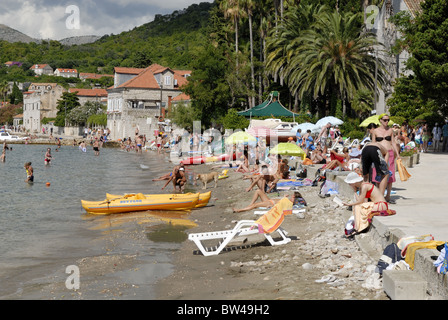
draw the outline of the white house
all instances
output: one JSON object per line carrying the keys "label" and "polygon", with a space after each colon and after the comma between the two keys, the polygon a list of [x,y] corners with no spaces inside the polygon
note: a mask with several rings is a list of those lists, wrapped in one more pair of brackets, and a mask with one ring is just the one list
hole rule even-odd
{"label": "white house", "polygon": [[187,80],[184,74],[190,74],[190,71],[179,71],[164,67],[157,64],[154,64],[146,68],[140,70],[133,68],[115,68],[115,82],[114,86],[108,89],[108,98],[107,111],[108,117],[107,126],[111,131],[111,139],[120,139],[129,137],[133,138],[137,128],[140,134],[146,134],[148,140],[154,136],[154,130],[158,128],[157,124],[159,117],[165,115],[165,109],[171,104],[173,99],[182,93],[180,88]]}
{"label": "white house", "polygon": [[74,77],[78,77],[78,73],[77,69],[72,69],[58,68],[54,71],[54,74],[55,76],[59,76],[67,78]]}

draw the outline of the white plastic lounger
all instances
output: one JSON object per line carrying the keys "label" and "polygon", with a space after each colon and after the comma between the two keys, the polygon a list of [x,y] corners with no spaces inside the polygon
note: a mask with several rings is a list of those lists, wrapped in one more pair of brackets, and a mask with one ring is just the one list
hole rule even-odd
{"label": "white plastic lounger", "polygon": [[[257,220],[242,220],[237,223],[234,228],[230,230],[196,233],[189,234],[188,239],[194,242],[204,256],[218,255],[229,243],[231,241],[238,237],[260,234],[263,234],[272,246],[285,244],[291,242],[290,238],[286,237],[287,233],[280,226],[284,219],[284,215],[292,213],[292,202],[285,197],[280,201],[269,211]],[[205,247],[203,242],[209,240],[217,240],[219,241],[218,245],[211,247]],[[275,231],[280,235],[281,239],[279,240],[274,240],[271,235]]]}

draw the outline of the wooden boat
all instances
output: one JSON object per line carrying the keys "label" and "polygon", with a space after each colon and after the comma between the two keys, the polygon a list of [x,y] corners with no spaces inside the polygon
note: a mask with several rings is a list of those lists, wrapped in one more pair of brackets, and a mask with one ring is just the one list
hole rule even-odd
{"label": "wooden boat", "polygon": [[82,206],[88,213],[102,215],[116,213],[120,213],[151,210],[174,210],[178,211],[183,210],[190,210],[196,207],[199,201],[199,193],[193,194],[187,197],[174,194],[167,197],[154,197],[156,196],[147,197],[141,193],[128,195],[122,195],[118,197],[107,199],[100,201],[91,201],[81,200]]}
{"label": "wooden boat", "polygon": [[[196,193],[188,193],[184,194],[144,194],[144,195],[147,199],[156,198],[161,200],[167,198],[187,198],[194,197],[198,194]],[[211,191],[207,191],[209,192],[201,193],[199,194],[199,198],[197,203],[194,208],[198,208],[203,207],[207,205],[211,197]],[[114,199],[119,198],[125,196],[123,195],[119,195],[106,193],[106,199]],[[128,194],[128,196],[134,196],[137,194]]]}

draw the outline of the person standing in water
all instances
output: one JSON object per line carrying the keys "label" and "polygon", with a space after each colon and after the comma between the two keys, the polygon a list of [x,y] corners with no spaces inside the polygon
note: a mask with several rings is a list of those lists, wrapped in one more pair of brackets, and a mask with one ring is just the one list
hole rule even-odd
{"label": "person standing in water", "polygon": [[24,181],[29,183],[34,181],[34,173],[32,165],[31,167],[31,162],[28,162],[24,164],[25,171],[26,169],[27,179]]}
{"label": "person standing in water", "polygon": [[45,165],[49,165],[51,161],[52,156],[51,153],[51,148],[47,148],[47,150],[45,156],[45,160],[44,158]]}

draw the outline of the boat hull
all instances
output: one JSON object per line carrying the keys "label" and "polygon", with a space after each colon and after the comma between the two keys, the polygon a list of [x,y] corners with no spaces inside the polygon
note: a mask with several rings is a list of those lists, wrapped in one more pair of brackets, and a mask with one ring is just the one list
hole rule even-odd
{"label": "boat hull", "polygon": [[[144,194],[144,196],[148,199],[152,198],[156,198],[162,200],[162,199],[175,198],[183,198],[185,199],[194,198],[198,195],[195,193],[188,193],[184,194]],[[211,191],[207,192],[201,193],[200,192],[197,204],[196,203],[195,208],[203,207],[207,205],[211,197]],[[106,199],[114,199],[123,197],[125,195],[119,195],[106,193]],[[136,194],[127,194],[131,196]]]}
{"label": "boat hull", "polygon": [[122,196],[119,198],[106,199],[102,201],[91,201],[81,200],[82,207],[89,213],[92,214],[104,215],[118,213],[122,213],[152,210],[160,210],[179,211],[190,210],[196,207],[199,201],[199,192],[193,196],[184,198],[180,197],[150,197],[146,198],[142,194]]}

